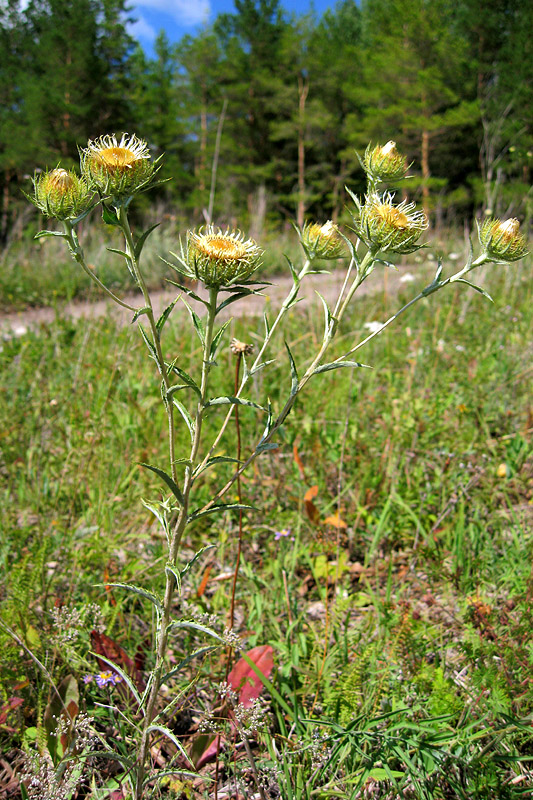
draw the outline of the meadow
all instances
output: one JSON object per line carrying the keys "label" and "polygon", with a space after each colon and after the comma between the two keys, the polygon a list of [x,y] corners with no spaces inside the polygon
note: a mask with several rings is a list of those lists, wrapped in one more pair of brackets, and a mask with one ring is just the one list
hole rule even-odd
{"label": "meadow", "polygon": [[[298,399],[278,438],[279,448],[266,451],[242,479],[242,501],[260,510],[244,513],[240,575],[233,603],[231,586],[239,538],[238,514],[202,518],[188,530],[182,553],[184,562],[209,545],[182,578],[181,609],[200,625],[171,637],[170,661],[181,669],[164,684],[165,699],[174,701],[164,723],[199,768],[196,774],[170,772],[148,796],[171,798],[416,798],[530,798],[533,787],[532,523],[533,519],[532,284],[530,255],[518,264],[485,267],[483,281],[495,304],[466,287],[450,287],[418,303],[402,321],[366,346],[360,357],[374,368],[321,375],[321,389]],[[164,416],[139,333],[107,318],[74,322],[59,315],[55,323],[3,341],[0,356],[0,502],[2,588],[0,592],[0,798],[28,797],[20,782],[26,752],[48,746],[54,705],[52,685],[67,687],[80,713],[87,711],[103,751],[87,758],[72,797],[117,800],[128,797],[124,772],[105,753],[105,743],[127,756],[128,736],[123,716],[132,700],[124,686],[102,686],[86,678],[98,672],[102,641],[124,669],[133,661],[140,683],[153,651],[151,605],[110,585],[119,582],[162,591],[166,542],[151,513],[139,502],[162,497],[153,475],[138,465],[164,463],[166,442]],[[257,700],[254,718],[231,724],[222,701],[228,674],[225,651],[207,649],[200,628],[205,621],[222,632],[231,615],[246,652],[268,645],[275,665]],[[366,323],[383,320],[421,288],[420,267],[409,257],[403,259],[416,281],[400,285],[400,297],[385,291],[354,298],[334,348],[364,337]],[[301,364],[322,338],[322,312],[294,307],[274,337],[270,357],[285,363],[284,337],[294,343],[293,356]],[[190,371],[202,356],[194,333],[179,315],[169,321],[165,336],[179,344],[180,364]],[[214,393],[231,394],[235,360],[227,346],[220,350],[212,377]],[[250,398],[283,396],[287,375],[274,364],[267,379],[259,372]],[[258,439],[265,421],[244,407],[238,414],[242,443]],[[151,750],[152,761],[164,770],[180,752],[166,736]],[[227,334],[253,343],[262,321],[233,319]],[[221,462],[201,484],[207,502],[230,468]],[[215,406],[205,420],[208,437],[214,438],[223,413]],[[235,431],[230,425],[217,453],[231,455]],[[75,295],[79,289],[60,290],[48,276],[43,294]],[[216,733],[222,734],[214,759],[203,758]],[[178,425],[176,446],[185,448],[188,432]],[[9,279],[15,306],[26,291],[14,289],[14,270]]]}

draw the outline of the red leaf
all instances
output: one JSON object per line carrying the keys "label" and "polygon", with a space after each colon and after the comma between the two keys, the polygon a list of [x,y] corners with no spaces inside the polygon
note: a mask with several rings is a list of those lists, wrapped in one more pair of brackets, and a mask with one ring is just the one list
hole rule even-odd
{"label": "red leaf", "polygon": [[[220,734],[217,734],[201,753],[195,764],[196,769],[198,770],[207,763],[215,758],[220,748],[220,744],[221,738]],[[193,760],[194,763],[194,757]]]}
{"label": "red leaf", "polygon": [[[127,654],[124,649],[108,636],[93,629],[91,633],[92,648],[96,654],[106,657],[110,661],[120,667],[125,673],[129,675],[139,691],[142,692],[145,688],[145,683],[133,660]],[[101,659],[97,659],[100,669],[104,671],[110,670],[109,664]]]}
{"label": "red leaf", "polygon": [[15,696],[8,699],[0,708],[0,725],[4,725],[7,719],[9,712],[21,705],[24,702],[22,698],[16,697]]}
{"label": "red leaf", "polygon": [[[263,690],[263,684],[259,678],[249,665],[244,658],[240,658],[233,668],[228,676],[228,682],[235,691],[239,692],[239,701],[244,707],[248,707],[252,705],[253,700],[259,696]],[[261,645],[250,650],[247,654],[248,658],[256,665],[266,678],[269,678],[273,668],[273,648],[269,645]]]}

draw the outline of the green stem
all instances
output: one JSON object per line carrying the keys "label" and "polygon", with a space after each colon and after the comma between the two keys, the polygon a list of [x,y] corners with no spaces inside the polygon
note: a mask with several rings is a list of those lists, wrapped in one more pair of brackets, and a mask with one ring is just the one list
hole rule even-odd
{"label": "green stem", "polygon": [[[203,418],[208,397],[209,375],[212,363],[211,350],[216,312],[218,290],[210,289],[209,303],[204,342],[200,395],[195,416],[189,463],[186,468],[183,485],[183,502],[171,539],[169,550],[169,565],[175,569],[180,544],[187,525],[190,499],[195,464],[200,446]],[[137,778],[135,794],[135,800],[142,800],[144,778],[145,778],[150,736],[149,729],[156,709],[156,705],[160,690],[167,649],[169,628],[176,583],[173,573],[167,570],[165,590],[160,621],[157,634],[156,661],[151,678],[151,686],[146,705],[146,710],[137,761]]]}
{"label": "green stem", "polygon": [[69,249],[73,257],[86,273],[92,281],[96,283],[100,289],[116,303],[122,307],[134,312],[139,310],[123,301],[119,298],[110,290],[106,286],[88,266],[85,262],[83,251],[81,247],[76,233],[67,220],[64,224],[66,237]]}

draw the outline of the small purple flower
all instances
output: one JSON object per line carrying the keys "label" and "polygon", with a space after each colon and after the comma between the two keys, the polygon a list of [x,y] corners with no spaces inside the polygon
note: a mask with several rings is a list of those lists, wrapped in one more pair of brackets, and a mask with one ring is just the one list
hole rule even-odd
{"label": "small purple flower", "polygon": [[110,670],[106,671],[102,671],[95,676],[97,685],[101,688],[109,684],[114,685],[115,681],[113,672]]}
{"label": "small purple flower", "polygon": [[289,537],[291,533],[291,529],[290,528],[286,528],[275,532],[274,537],[275,541],[279,541],[282,538]]}
{"label": "small purple flower", "polygon": [[95,677],[91,674],[86,674],[83,678],[83,682],[86,684],[88,684],[92,682],[94,678]]}

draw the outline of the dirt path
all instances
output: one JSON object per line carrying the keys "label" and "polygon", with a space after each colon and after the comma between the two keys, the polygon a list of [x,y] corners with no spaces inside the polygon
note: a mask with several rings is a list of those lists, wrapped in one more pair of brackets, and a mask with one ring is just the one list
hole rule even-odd
{"label": "dirt path", "polygon": [[[95,302],[86,301],[70,302],[56,309],[49,307],[30,309],[18,312],[0,314],[0,337],[21,336],[31,329],[37,329],[42,325],[50,324],[58,316],[76,319],[112,316],[122,325],[131,323],[132,313],[115,304],[110,300],[105,299]],[[336,300],[344,278],[344,271],[336,271],[331,273],[310,275],[305,278],[300,290],[300,306],[305,307],[316,305],[320,309],[320,301],[316,294],[317,290],[330,305]],[[265,297],[251,296],[235,302],[221,313],[227,317],[252,317],[261,314],[265,306]],[[273,285],[266,288],[264,294],[270,307],[276,309],[287,295],[292,285],[290,276],[279,276],[273,279]],[[384,280],[383,269],[378,268],[359,289],[357,297],[373,293],[384,288]],[[152,300],[156,314],[165,308],[176,296],[177,290],[172,288],[152,292]],[[387,270],[386,276],[387,292],[396,293],[401,282],[409,276],[404,274],[402,279],[399,273]],[[142,296],[137,293],[127,295],[123,299],[131,305],[142,308]],[[185,307],[179,303],[173,314],[186,313]]]}

